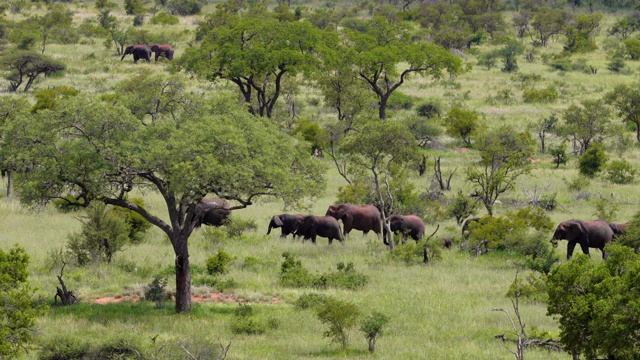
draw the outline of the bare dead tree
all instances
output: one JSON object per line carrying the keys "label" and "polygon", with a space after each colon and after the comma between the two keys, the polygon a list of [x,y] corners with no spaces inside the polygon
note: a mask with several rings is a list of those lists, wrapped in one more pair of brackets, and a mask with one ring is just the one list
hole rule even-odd
{"label": "bare dead tree", "polygon": [[[509,313],[509,312],[503,309],[492,309],[492,311],[496,311],[503,312],[509,320],[513,329],[513,333],[516,337],[516,349],[515,351],[511,349],[503,343],[504,347],[515,356],[516,360],[524,360],[526,346],[528,345],[528,340],[525,328],[525,324],[523,323],[521,315],[519,311],[519,305],[520,289],[518,286],[518,276],[519,270],[516,270],[515,280],[514,283],[516,284],[515,299],[511,299],[512,304],[517,322],[514,319]],[[503,334],[495,337],[506,339]]]}
{"label": "bare dead tree", "polygon": [[431,260],[429,260],[428,249],[427,244],[429,240],[430,239],[436,234],[439,229],[439,224],[438,224],[434,232],[426,239],[423,250],[423,263],[427,263]]}
{"label": "bare dead tree", "polygon": [[[226,357],[231,346],[234,337],[232,337],[229,341],[229,343],[225,346],[219,339],[219,345],[221,349],[221,351],[216,360],[222,360],[226,359]],[[181,343],[180,347],[181,346],[182,350],[186,352],[189,357],[194,360],[205,360],[191,353],[187,347]]]}
{"label": "bare dead tree", "polygon": [[435,160],[434,167],[434,177],[436,180],[440,188],[440,190],[449,190],[451,189],[450,184],[452,177],[457,170],[457,168],[454,169],[451,173],[446,180],[446,183],[443,179],[443,175],[441,169],[440,162],[441,158],[439,157]]}
{"label": "bare dead tree", "polygon": [[56,287],[56,294],[54,297],[54,304],[57,304],[57,299],[60,298],[61,303],[65,306],[73,304],[79,301],[72,291],[68,290],[62,278],[64,269],[67,263],[63,261],[62,263],[62,267],[60,271],[60,275],[57,275],[57,278],[61,286],[62,287]]}

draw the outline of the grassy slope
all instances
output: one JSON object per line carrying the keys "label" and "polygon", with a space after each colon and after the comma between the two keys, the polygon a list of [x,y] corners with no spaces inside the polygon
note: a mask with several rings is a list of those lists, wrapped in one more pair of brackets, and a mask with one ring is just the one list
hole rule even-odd
{"label": "grassy slope", "polygon": [[[381,242],[371,235],[366,239],[355,232],[344,246],[328,246],[321,240],[317,246],[272,237],[253,236],[250,240],[224,243],[224,248],[237,258],[228,276],[238,282],[237,295],[256,303],[258,317],[276,317],[281,324],[278,330],[261,336],[239,336],[234,339],[230,355],[232,359],[342,358],[335,345],[322,338],[323,327],[310,312],[298,312],[290,305],[300,294],[314,290],[282,288],[276,283],[282,251],[292,252],[313,272],[328,271],[339,261],[354,262],[356,269],[370,276],[371,282],[360,291],[327,290],[323,292],[357,303],[366,314],[377,309],[392,317],[387,334],[380,339],[376,357],[406,359],[506,359],[512,357],[493,336],[510,331],[510,325],[504,314],[492,312],[492,308],[510,309],[510,302],[504,295],[515,274],[511,259],[500,256],[490,256],[476,259],[454,250],[443,252],[443,259],[427,266],[409,266],[389,261]],[[178,316],[167,310],[156,310],[144,303],[129,304],[93,305],[90,300],[97,297],[139,293],[155,273],[172,267],[173,255],[164,234],[152,228],[146,242],[117,255],[114,264],[82,269],[66,269],[66,284],[83,298],[84,305],[65,309],[52,309],[38,323],[38,338],[63,333],[98,339],[121,333],[139,336],[145,341],[158,333],[158,344],[173,339],[202,338],[215,344],[231,337],[228,325],[234,304],[196,304],[192,315]],[[455,101],[485,114],[488,125],[506,121],[525,128],[529,122],[559,112],[570,104],[588,98],[598,98],[617,83],[635,81],[637,64],[629,62],[631,74],[621,75],[608,73],[604,51],[583,55],[599,70],[597,76],[575,72],[564,74],[550,71],[539,59],[531,65],[519,59],[521,73],[540,73],[544,79],[535,86],[539,89],[554,83],[560,90],[561,98],[556,104],[523,104],[520,98],[522,92],[511,76],[496,69],[488,71],[477,67],[455,79],[458,86],[440,86],[427,79],[414,78],[400,91],[423,98],[438,97],[448,106]],[[5,249],[15,242],[20,243],[32,257],[32,280],[40,297],[51,299],[55,291],[57,270],[46,267],[49,254],[63,246],[68,233],[79,228],[75,215],[59,213],[50,209],[36,211],[22,208],[16,201],[0,201],[0,247]],[[106,53],[99,38],[82,45],[48,45],[47,54],[64,61],[70,69],[64,78],[39,79],[33,90],[65,84],[93,94],[111,91],[114,82],[142,71],[162,71],[164,64],[132,64],[130,57],[121,62],[118,55]],[[526,202],[525,191],[538,186],[557,194],[564,208],[550,214],[555,222],[570,218],[593,218],[593,205],[589,201],[574,201],[576,194],[568,191],[564,179],[571,180],[577,176],[575,159],[556,171],[546,155],[540,153],[531,176],[521,179],[517,190],[503,197]],[[584,191],[611,197],[620,204],[620,221],[628,220],[636,210],[640,195],[637,185],[614,186],[596,179]],[[457,145],[452,140],[446,150],[428,150],[429,159],[442,155],[444,172],[459,168],[452,184],[454,190],[470,191],[462,176],[463,169],[475,159],[474,153],[452,149]],[[557,332],[557,322],[545,316],[546,309],[543,304],[523,303],[521,309],[526,325]],[[237,217],[254,218],[259,225],[258,234],[264,234],[270,217],[283,211],[278,203],[261,203],[236,213]],[[217,248],[206,240],[201,229],[191,239],[192,262],[197,271]],[[327,206],[334,201],[336,187],[345,183],[332,169],[328,174],[330,187],[324,197],[314,204],[313,213],[323,214]],[[176,58],[184,51],[197,18],[183,18],[173,32],[180,34],[176,47]],[[365,340],[353,329],[350,358],[368,358]],[[513,105],[487,105],[487,97],[496,95],[501,89],[510,89],[515,100]],[[259,271],[242,270],[241,264],[246,256],[262,257],[269,264]],[[322,110],[305,102],[318,94],[301,94],[302,117],[317,118]],[[161,215],[165,211],[160,198],[154,194],[143,194],[148,206]],[[564,354],[532,351],[527,359],[568,359]],[[442,222],[439,236],[457,235],[458,230],[451,221]],[[637,147],[623,154],[635,167],[639,164]],[[93,9],[86,7],[76,14],[77,20],[93,16]],[[194,90],[210,91],[212,84],[194,84]],[[278,304],[267,304],[260,301],[273,295],[279,298]],[[422,188],[428,187],[428,177],[414,180]],[[555,43],[542,52],[559,51],[561,44]],[[503,205],[496,208],[499,214],[509,208]],[[208,289],[194,288],[194,292],[205,293]],[[596,251],[594,262],[601,255]],[[564,244],[558,249],[564,254]]]}

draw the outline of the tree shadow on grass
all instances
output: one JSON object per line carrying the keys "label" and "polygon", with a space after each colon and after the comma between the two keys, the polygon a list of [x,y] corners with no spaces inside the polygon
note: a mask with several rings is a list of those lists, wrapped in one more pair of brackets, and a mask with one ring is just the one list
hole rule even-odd
{"label": "tree shadow on grass", "polygon": [[[175,312],[173,303],[167,302],[164,307],[158,309],[153,302],[139,302],[123,301],[123,302],[103,304],[87,303],[81,303],[68,306],[51,306],[47,316],[54,318],[71,316],[99,323],[107,323],[116,320],[124,320],[139,321],[158,317],[175,316],[182,316]],[[202,317],[208,317],[212,315],[233,315],[235,307],[233,306],[206,304],[206,305],[194,303],[188,316],[197,318]]]}

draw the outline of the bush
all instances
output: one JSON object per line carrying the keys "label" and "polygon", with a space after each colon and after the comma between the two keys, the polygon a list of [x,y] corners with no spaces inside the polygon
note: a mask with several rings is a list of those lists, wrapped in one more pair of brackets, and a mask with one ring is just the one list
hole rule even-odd
{"label": "bush", "polygon": [[224,224],[226,233],[229,238],[238,238],[242,236],[246,231],[254,231],[258,228],[255,219],[243,219],[229,216],[231,217],[226,219]]}
{"label": "bush", "polygon": [[476,214],[477,209],[479,205],[478,201],[462,193],[460,190],[457,195],[454,197],[446,208],[446,216],[449,218],[455,218],[458,225],[462,224],[463,220]]}
{"label": "bush", "polygon": [[537,90],[536,89],[524,90],[523,93],[523,101],[526,103],[551,103],[557,101],[558,97],[558,93],[555,87],[551,86],[546,88]]}
{"label": "bush", "polygon": [[371,353],[375,352],[375,347],[378,336],[383,335],[383,327],[389,322],[389,318],[383,314],[379,312],[374,312],[361,321],[360,325],[360,329],[364,334],[368,342],[368,348]]}
{"label": "bush", "polygon": [[141,358],[141,354],[144,354],[145,352],[138,336],[128,336],[124,334],[118,334],[115,338],[109,339],[105,342],[99,345],[91,358],[98,360],[116,359],[121,360],[137,360]]}
{"label": "bush", "polygon": [[393,110],[399,110],[403,109],[406,110],[410,110],[413,106],[417,99],[417,98],[413,96],[407,95],[398,91],[394,91],[390,96],[387,103],[387,108]]}
{"label": "bush", "polygon": [[556,164],[556,168],[559,168],[560,165],[565,164],[566,164],[567,160],[566,151],[567,147],[565,143],[561,143],[558,147],[553,147],[549,148],[550,155],[551,155],[553,159],[553,163]]}
{"label": "bush", "polygon": [[230,324],[231,330],[234,334],[245,334],[250,335],[259,334],[263,334],[270,329],[276,329],[279,325],[278,319],[268,319],[266,322],[257,320],[253,318],[253,310],[252,306],[245,304],[240,304],[234,311],[234,317]]}
{"label": "bush", "polygon": [[216,255],[209,257],[206,262],[206,266],[208,274],[212,275],[217,274],[226,274],[228,271],[227,266],[235,259],[225,251],[223,249],[219,249]]}
{"label": "bush", "polygon": [[597,219],[603,220],[609,222],[613,222],[617,217],[618,212],[620,209],[620,205],[614,202],[611,202],[604,198],[601,198],[594,200],[594,205],[595,209],[593,215]]}
{"label": "bush", "polygon": [[349,332],[352,327],[355,326],[360,315],[360,310],[356,305],[350,302],[336,299],[332,297],[327,297],[316,309],[316,314],[321,322],[328,325],[329,329],[323,335],[332,339],[332,340],[341,344],[343,350],[347,350],[348,344]]}
{"label": "bush", "polygon": [[596,143],[587,149],[584,154],[580,157],[579,162],[579,172],[583,175],[589,177],[593,177],[604,168],[605,164],[607,160],[607,156],[603,147],[601,144]]}
{"label": "bush", "polygon": [[168,281],[166,278],[161,279],[159,276],[155,276],[151,283],[145,286],[144,293],[144,300],[155,302],[156,308],[161,308],[164,301],[169,300],[172,294],[166,288]]}
{"label": "bush", "polygon": [[95,202],[90,205],[86,210],[86,215],[80,219],[82,226],[80,233],[73,233],[69,235],[67,245],[67,253],[70,257],[77,265],[82,266],[86,265],[90,262],[95,262],[102,261],[111,262],[115,253],[121,250],[128,241],[130,229],[124,220],[118,216],[107,210],[107,206],[103,203]]}
{"label": "bush", "polygon": [[530,272],[525,280],[518,277],[512,282],[506,295],[510,298],[516,298],[516,291],[519,298],[523,298],[538,302],[545,303],[548,299],[546,283],[547,275],[542,273]]}
{"label": "bush", "polygon": [[345,264],[341,262],[337,264],[337,271],[323,274],[317,277],[313,281],[313,286],[320,288],[325,288],[329,287],[354,290],[366,285],[368,278],[366,275],[356,272],[353,263]]}
{"label": "bush", "polygon": [[627,38],[624,42],[625,50],[626,48],[626,53],[629,57],[630,59],[635,61],[640,59],[640,40],[635,38]]}
{"label": "bush", "polygon": [[607,69],[615,73],[618,73],[622,71],[626,65],[622,56],[616,55],[611,58],[611,59],[607,64]]}
{"label": "bush", "polygon": [[429,99],[428,101],[421,104],[417,107],[416,111],[418,116],[425,117],[430,119],[436,117],[440,117],[443,110],[443,106],[441,101],[436,99]]}
{"label": "bush", "polygon": [[79,360],[88,359],[90,352],[90,345],[80,338],[69,336],[56,335],[56,336],[46,339],[41,346],[41,348],[38,359],[43,360]]}
{"label": "bush", "polygon": [[636,169],[633,169],[630,163],[624,159],[617,159],[610,162],[606,168],[606,178],[611,182],[617,184],[630,184],[634,182],[637,171]]}
{"label": "bush", "polygon": [[170,10],[172,14],[185,16],[190,15],[195,15],[200,13],[202,6],[202,1],[198,0],[171,0],[167,2],[166,7]]}
{"label": "bush", "polygon": [[313,279],[308,270],[302,266],[301,261],[296,260],[294,256],[287,252],[286,252],[281,255],[286,259],[282,262],[281,267],[280,282],[283,286],[296,287],[305,287],[311,285]]}
{"label": "bush", "polygon": [[318,307],[326,299],[327,295],[315,293],[304,293],[295,301],[294,305],[296,309],[304,310],[307,309],[314,309]]}
{"label": "bush", "polygon": [[580,191],[590,185],[590,181],[587,177],[583,176],[579,176],[570,181],[565,181],[567,185],[568,190],[573,191]]}
{"label": "bush", "polygon": [[178,17],[168,14],[164,12],[160,12],[155,16],[150,19],[150,23],[156,25],[154,24],[169,25],[175,25],[179,24],[179,20]]}

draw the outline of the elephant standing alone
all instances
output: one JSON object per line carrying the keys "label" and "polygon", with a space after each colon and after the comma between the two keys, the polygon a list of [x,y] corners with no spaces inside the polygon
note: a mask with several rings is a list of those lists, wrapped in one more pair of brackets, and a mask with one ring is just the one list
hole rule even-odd
{"label": "elephant standing alone", "polygon": [[126,47],[121,58],[121,62],[126,55],[132,54],[135,64],[139,59],[143,59],[150,63],[151,55],[151,49],[148,45],[142,44],[131,45]]}
{"label": "elephant standing alone", "polygon": [[296,232],[306,216],[297,214],[296,215],[286,214],[280,214],[282,215],[277,215],[272,218],[269,224],[267,235],[269,235],[272,228],[281,228],[281,237],[286,238],[290,234],[294,234],[294,238]]}
{"label": "elephant standing alone", "polygon": [[312,243],[316,245],[316,237],[319,236],[328,238],[330,244],[332,244],[333,239],[337,239],[344,245],[344,238],[342,234],[338,220],[330,216],[319,216],[309,215],[304,218],[294,235],[303,236],[303,241],[307,239],[311,239]]}
{"label": "elephant standing alone", "polygon": [[604,251],[604,247],[613,240],[614,235],[613,231],[607,222],[600,220],[591,221],[569,220],[560,223],[556,229],[551,240],[554,245],[557,245],[557,240],[568,239],[567,254],[567,259],[571,258],[576,244],[580,244],[583,253],[589,255],[589,248],[597,248],[601,250],[604,258],[608,256]]}
{"label": "elephant standing alone", "polygon": [[330,216],[338,220],[342,220],[344,228],[344,235],[347,236],[352,229],[361,230],[365,236],[370,230],[379,235],[381,234],[382,226],[382,220],[380,212],[374,205],[370,205],[358,206],[346,203],[343,204],[335,205],[331,205],[326,212],[326,216]]}

